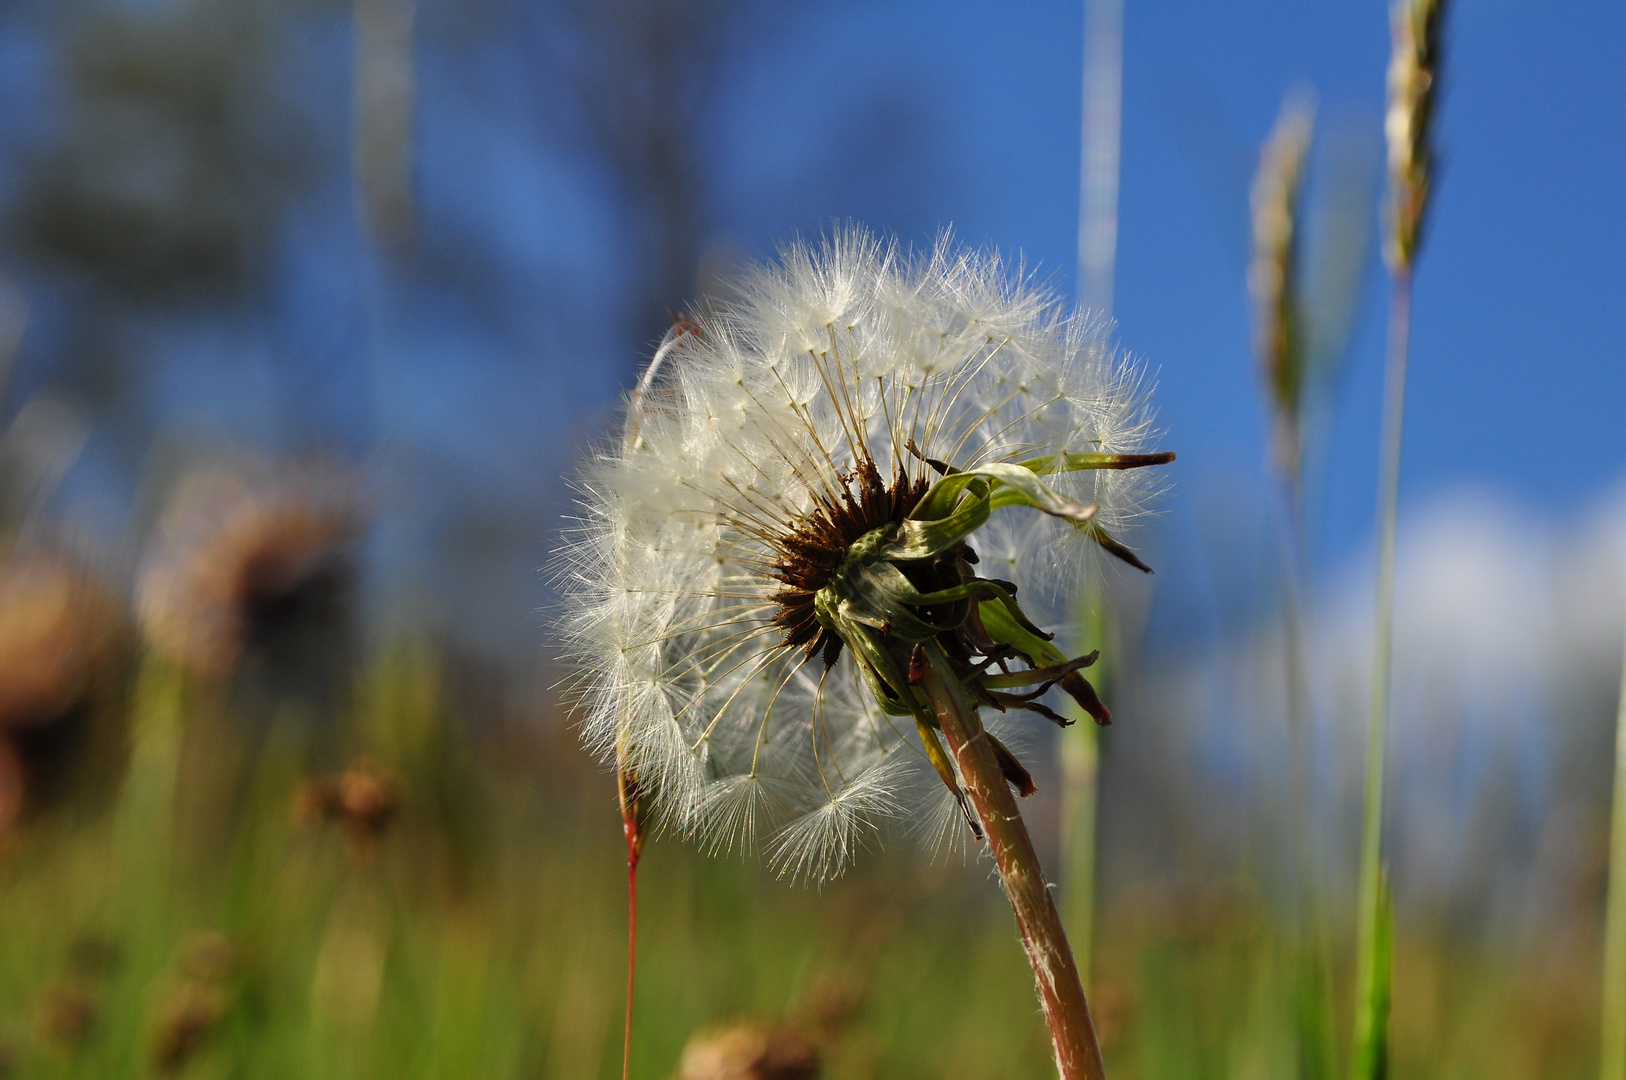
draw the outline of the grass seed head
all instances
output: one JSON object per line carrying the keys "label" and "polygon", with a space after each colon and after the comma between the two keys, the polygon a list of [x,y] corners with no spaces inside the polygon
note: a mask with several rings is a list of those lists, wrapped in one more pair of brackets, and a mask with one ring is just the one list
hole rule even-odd
{"label": "grass seed head", "polygon": [[1388,224],[1385,240],[1385,258],[1393,271],[1410,270],[1416,255],[1434,182],[1435,156],[1433,133],[1443,50],[1443,27],[1445,0],[1399,0],[1392,11],[1393,41],[1388,76],[1388,103],[1385,126],[1388,155]]}
{"label": "grass seed head", "polygon": [[1290,95],[1262,151],[1251,191],[1253,254],[1248,281],[1255,308],[1255,337],[1259,363],[1275,422],[1274,453],[1280,468],[1296,474],[1300,451],[1300,416],[1305,376],[1305,328],[1300,285],[1301,197],[1314,124],[1314,107],[1304,95]]}

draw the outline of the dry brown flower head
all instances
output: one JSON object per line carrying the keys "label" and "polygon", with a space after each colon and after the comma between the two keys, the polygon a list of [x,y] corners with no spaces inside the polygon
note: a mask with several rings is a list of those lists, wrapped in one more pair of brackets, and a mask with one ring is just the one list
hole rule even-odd
{"label": "dry brown flower head", "polygon": [[47,551],[0,555],[0,730],[53,724],[82,701],[103,674],[102,669],[123,636],[123,619],[117,603],[82,570],[65,558]]}
{"label": "dry brown flower head", "polygon": [[142,574],[139,593],[140,617],[149,642],[165,656],[203,677],[221,678],[229,674],[258,633],[273,633],[311,606],[315,592],[336,585],[362,528],[362,517],[351,485],[328,470],[310,469],[259,482],[225,471],[202,474],[185,484],[163,519],[159,546]]}
{"label": "dry brown flower head", "polygon": [[812,1080],[820,1074],[822,1063],[819,1045],[808,1033],[795,1026],[770,1026],[751,1021],[737,1021],[699,1032],[693,1036],[683,1050],[677,1074],[678,1080]]}

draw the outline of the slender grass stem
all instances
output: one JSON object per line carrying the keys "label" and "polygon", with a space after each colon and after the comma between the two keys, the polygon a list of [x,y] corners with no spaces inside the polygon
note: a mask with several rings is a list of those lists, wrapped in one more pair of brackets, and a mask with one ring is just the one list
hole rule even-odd
{"label": "slender grass stem", "polygon": [[[1092,966],[1099,792],[1099,730],[1087,716],[1078,716],[1083,721],[1061,734],[1062,793],[1061,839],[1063,854],[1063,892],[1064,921],[1083,983],[1088,986]],[[1099,662],[1091,679],[1102,693]]]}
{"label": "slender grass stem", "polygon": [[1284,660],[1289,762],[1289,828],[1292,863],[1291,876],[1297,887],[1294,891],[1295,917],[1301,924],[1305,906],[1302,899],[1311,884],[1312,864],[1310,849],[1312,738],[1304,606],[1307,576],[1305,572],[1307,543],[1302,510],[1302,487],[1297,477],[1285,477],[1283,494],[1287,533],[1284,546],[1283,611]]}
{"label": "slender grass stem", "polygon": [[1626,1080],[1626,656],[1623,656],[1622,677],[1617,719],[1612,821],[1610,840],[1609,871],[1604,946],[1600,1059],[1600,1080]]}
{"label": "slender grass stem", "polygon": [[1307,612],[1311,609],[1308,564],[1308,540],[1302,476],[1296,470],[1283,476],[1282,494],[1285,518],[1283,600],[1284,666],[1288,729],[1289,784],[1287,826],[1291,860],[1289,870],[1295,976],[1293,1002],[1299,1076],[1312,1080],[1329,1079],[1337,1074],[1332,995],[1328,980],[1330,969],[1329,947],[1324,932],[1325,895],[1314,855],[1314,805],[1312,777],[1315,757],[1315,728],[1309,664],[1313,651]]}
{"label": "slender grass stem", "polygon": [[975,705],[952,672],[946,655],[934,640],[924,645],[928,661],[923,685],[981,822],[1032,966],[1051,1035],[1062,1080],[1104,1080],[1104,1066],[1082,983],[1058,912],[1016,802],[982,728]]}
{"label": "slender grass stem", "polygon": [[[1100,730],[1082,710],[1075,707],[1068,713],[1083,722],[1060,734],[1060,760],[1062,776],[1060,831],[1062,865],[1061,911],[1084,986],[1090,988],[1093,960],[1099,808]],[[1092,646],[1101,649],[1101,657],[1091,669],[1091,681],[1103,699],[1111,699],[1119,647],[1103,589],[1091,589],[1084,600],[1081,623],[1085,631],[1075,651],[1082,653]]]}
{"label": "slender grass stem", "polygon": [[1373,1080],[1386,1074],[1390,928],[1382,848],[1385,747],[1389,708],[1394,610],[1394,568],[1412,282],[1408,265],[1393,270],[1379,489],[1378,555],[1369,732],[1358,901],[1356,1008],[1353,1075],[1356,1080]]}

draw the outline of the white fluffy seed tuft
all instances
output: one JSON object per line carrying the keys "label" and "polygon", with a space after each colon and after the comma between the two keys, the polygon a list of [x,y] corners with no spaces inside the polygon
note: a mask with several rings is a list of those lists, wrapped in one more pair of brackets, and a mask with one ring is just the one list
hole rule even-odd
{"label": "white fluffy seed tuft", "polygon": [[[881,713],[845,650],[834,667],[783,644],[776,613],[775,539],[795,530],[868,452],[884,477],[931,475],[908,447],[958,468],[1072,452],[1145,452],[1151,420],[1138,371],[1114,357],[1103,322],[1066,313],[1055,298],[1008,271],[997,254],[961,248],[946,235],[925,255],[911,255],[861,229],[843,229],[819,245],[797,242],[739,283],[737,298],[669,336],[628,410],[623,441],[593,458],[580,479],[581,513],[554,563],[564,597],[563,630],[585,745],[605,762],[620,759],[635,769],[662,822],[716,852],[764,848],[781,874],[801,881],[834,878],[891,818],[909,818],[925,836],[952,836],[953,802],[927,763],[912,723]],[[1028,598],[1061,614],[1100,550],[1088,537],[1058,518],[1006,508],[972,539],[977,551]],[[1116,537],[1141,511],[1155,483],[1145,470],[1054,473],[1045,480],[1064,496],[1101,507],[1097,521]]]}

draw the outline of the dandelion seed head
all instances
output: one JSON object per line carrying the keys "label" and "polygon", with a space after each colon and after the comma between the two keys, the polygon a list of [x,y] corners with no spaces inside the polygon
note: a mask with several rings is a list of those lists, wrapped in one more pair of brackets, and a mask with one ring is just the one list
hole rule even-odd
{"label": "dandelion seed head", "polygon": [[[1153,435],[1144,386],[1135,366],[1115,355],[1104,324],[1074,315],[992,253],[963,248],[946,235],[921,255],[859,229],[841,229],[821,243],[796,242],[738,283],[735,296],[667,338],[628,408],[623,441],[596,454],[580,475],[581,513],[554,563],[564,599],[562,623],[584,742],[600,758],[634,768],[662,822],[716,852],[764,849],[778,872],[803,881],[832,878],[893,819],[922,820],[948,792],[930,765],[915,721],[871,659],[864,661],[819,605],[860,552],[896,536],[945,472],[1029,466],[1073,520],[1000,504],[975,542],[949,553],[968,568],[985,549],[999,562],[983,579],[1002,579],[1022,596],[1059,595],[1077,586],[1101,548],[1084,521],[1115,536],[1143,512],[1156,484],[1143,470],[1062,463],[1070,455],[1140,455]],[[907,663],[908,648],[878,619],[863,632]]]}

